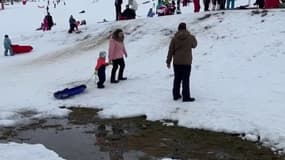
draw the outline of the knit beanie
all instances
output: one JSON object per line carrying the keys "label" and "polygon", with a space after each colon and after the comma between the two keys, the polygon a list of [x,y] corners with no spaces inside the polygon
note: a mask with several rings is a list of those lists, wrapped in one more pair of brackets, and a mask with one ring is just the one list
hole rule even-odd
{"label": "knit beanie", "polygon": [[99,54],[100,59],[101,58],[105,58],[107,53],[104,51],[100,51]]}

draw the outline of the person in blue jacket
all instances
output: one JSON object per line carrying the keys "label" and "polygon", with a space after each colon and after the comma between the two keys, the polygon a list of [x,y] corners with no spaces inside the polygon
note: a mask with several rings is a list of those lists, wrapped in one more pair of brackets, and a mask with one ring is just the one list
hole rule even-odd
{"label": "person in blue jacket", "polygon": [[147,14],[147,17],[152,17],[156,14],[153,12],[153,8],[150,8]]}
{"label": "person in blue jacket", "polygon": [[13,52],[11,44],[12,46],[12,44],[10,39],[8,35],[5,35],[4,38],[4,50],[5,48],[4,55],[7,56],[8,56],[8,50],[10,54],[12,57],[14,55]]}

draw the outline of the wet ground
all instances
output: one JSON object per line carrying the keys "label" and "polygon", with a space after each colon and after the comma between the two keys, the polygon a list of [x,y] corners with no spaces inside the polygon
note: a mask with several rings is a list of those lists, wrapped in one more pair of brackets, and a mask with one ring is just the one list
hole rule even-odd
{"label": "wet ground", "polygon": [[[9,141],[31,143],[38,143],[43,144],[48,148],[56,152],[62,157],[68,160],[154,160],[166,157],[184,160],[285,160],[284,156],[274,154],[270,149],[263,147],[259,143],[249,142],[241,139],[239,135],[233,135],[186,128],[176,126],[177,122],[168,120],[152,122],[146,120],[146,116],[142,116],[118,119],[102,119],[96,115],[100,110],[84,108],[71,108],[73,112],[69,114],[68,118],[62,119],[57,119],[35,120],[32,124],[13,128],[0,128],[0,142],[4,143]],[[165,123],[173,125],[171,126],[166,126]]]}

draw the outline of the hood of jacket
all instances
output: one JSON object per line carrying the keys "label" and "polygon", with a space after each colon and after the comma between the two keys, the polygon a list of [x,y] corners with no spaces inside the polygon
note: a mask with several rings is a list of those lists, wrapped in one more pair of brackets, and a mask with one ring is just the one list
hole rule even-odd
{"label": "hood of jacket", "polygon": [[174,37],[176,37],[174,38],[180,41],[186,40],[189,36],[190,34],[190,32],[186,30],[181,30],[183,31],[178,31],[175,35]]}

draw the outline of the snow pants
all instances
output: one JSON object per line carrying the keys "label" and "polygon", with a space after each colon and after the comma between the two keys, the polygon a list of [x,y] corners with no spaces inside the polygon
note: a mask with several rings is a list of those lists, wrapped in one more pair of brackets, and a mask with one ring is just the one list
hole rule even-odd
{"label": "snow pants", "polygon": [[103,65],[98,69],[98,75],[99,81],[97,83],[98,88],[100,88],[104,86],[105,85],[103,85],[106,79],[106,76],[105,71],[106,67],[107,66]]}

